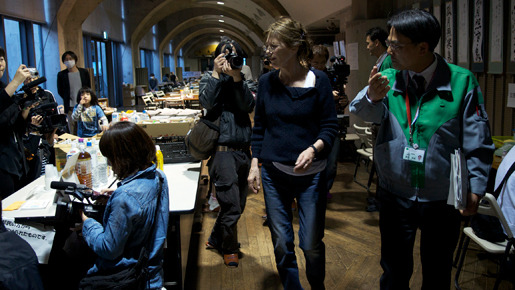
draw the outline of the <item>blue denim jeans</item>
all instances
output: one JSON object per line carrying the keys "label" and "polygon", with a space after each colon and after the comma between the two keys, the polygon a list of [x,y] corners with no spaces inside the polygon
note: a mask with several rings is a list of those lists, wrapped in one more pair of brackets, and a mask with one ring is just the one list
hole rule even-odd
{"label": "blue denim jeans", "polygon": [[267,214],[273,243],[277,267],[284,289],[302,289],[300,282],[294,246],[294,231],[292,225],[293,214],[291,208],[294,197],[297,201],[299,216],[299,246],[303,250],[306,261],[306,274],[312,289],[324,289],[325,267],[325,245],[322,240],[324,235],[326,203],[326,185],[324,171],[312,175],[302,176],[293,176],[280,171],[271,164],[264,164],[262,168],[262,181]]}

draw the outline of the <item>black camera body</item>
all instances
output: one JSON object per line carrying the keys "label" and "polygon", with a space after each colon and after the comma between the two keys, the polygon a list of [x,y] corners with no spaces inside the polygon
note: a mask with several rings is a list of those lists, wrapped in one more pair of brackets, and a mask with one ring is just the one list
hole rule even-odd
{"label": "black camera body", "polygon": [[241,69],[243,65],[243,57],[239,56],[236,52],[234,52],[230,46],[226,46],[225,50],[229,50],[229,53],[225,55],[226,60],[230,63],[232,69]]}
{"label": "black camera body", "polygon": [[66,130],[67,126],[67,115],[63,114],[59,114],[58,106],[46,91],[40,88],[34,94],[31,89],[46,81],[45,76],[27,84],[22,87],[23,93],[18,93],[15,98],[18,99],[23,103],[22,107],[25,108],[34,104],[34,103],[38,103],[38,105],[30,110],[29,114],[29,118],[39,115],[39,116],[44,117],[42,123],[38,126],[31,125],[31,129],[39,132],[43,134],[46,133],[51,133],[55,128]]}
{"label": "black camera body", "polygon": [[347,82],[347,79],[350,74],[350,67],[345,61],[345,57],[342,56],[336,57],[333,56],[330,60],[332,64],[330,68],[328,69],[327,73],[330,79],[333,90],[338,91],[340,95],[345,95],[344,86]]}
{"label": "black camera body", "polygon": [[63,114],[59,114],[57,107],[57,103],[53,102],[51,103],[41,104],[34,108],[30,110],[29,117],[30,118],[38,115],[42,117],[43,119],[42,123],[38,126],[31,126],[35,129],[42,134],[54,132],[53,131],[55,128],[65,130],[67,126],[67,115]]}

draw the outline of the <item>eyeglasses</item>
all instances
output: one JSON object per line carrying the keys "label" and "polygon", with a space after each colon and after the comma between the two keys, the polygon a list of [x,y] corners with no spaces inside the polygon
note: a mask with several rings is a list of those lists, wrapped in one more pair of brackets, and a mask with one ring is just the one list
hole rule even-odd
{"label": "eyeglasses", "polygon": [[280,46],[276,44],[270,44],[266,45],[263,45],[262,48],[264,52],[268,51],[272,52],[276,50],[276,49]]}
{"label": "eyeglasses", "polygon": [[388,40],[384,41],[386,42],[387,47],[389,47],[392,51],[399,50],[403,48],[407,45],[413,43],[411,42],[402,44],[397,42],[391,42]]}

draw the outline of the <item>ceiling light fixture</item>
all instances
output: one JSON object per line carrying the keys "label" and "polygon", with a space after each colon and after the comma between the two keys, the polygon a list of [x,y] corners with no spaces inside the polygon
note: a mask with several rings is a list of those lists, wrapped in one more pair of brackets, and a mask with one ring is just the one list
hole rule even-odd
{"label": "ceiling light fixture", "polygon": [[223,23],[224,21],[225,20],[219,19],[218,21]]}
{"label": "ceiling light fixture", "polygon": [[220,1],[217,1],[217,4],[222,5],[224,5],[224,2]]}
{"label": "ceiling light fixture", "polygon": [[224,30],[220,29],[219,32],[224,33]]}

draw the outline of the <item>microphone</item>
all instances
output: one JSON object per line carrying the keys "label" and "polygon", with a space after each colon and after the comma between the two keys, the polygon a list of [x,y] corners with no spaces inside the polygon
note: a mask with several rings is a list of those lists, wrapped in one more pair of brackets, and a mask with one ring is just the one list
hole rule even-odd
{"label": "microphone", "polygon": [[77,184],[70,182],[66,182],[52,181],[50,186],[52,189],[63,190],[69,189],[69,188],[74,190],[75,189],[77,188]]}
{"label": "microphone", "polygon": [[47,81],[46,77],[43,76],[43,77],[37,79],[22,86],[21,90],[26,91],[24,92],[28,93],[27,91],[34,87],[39,85]]}

